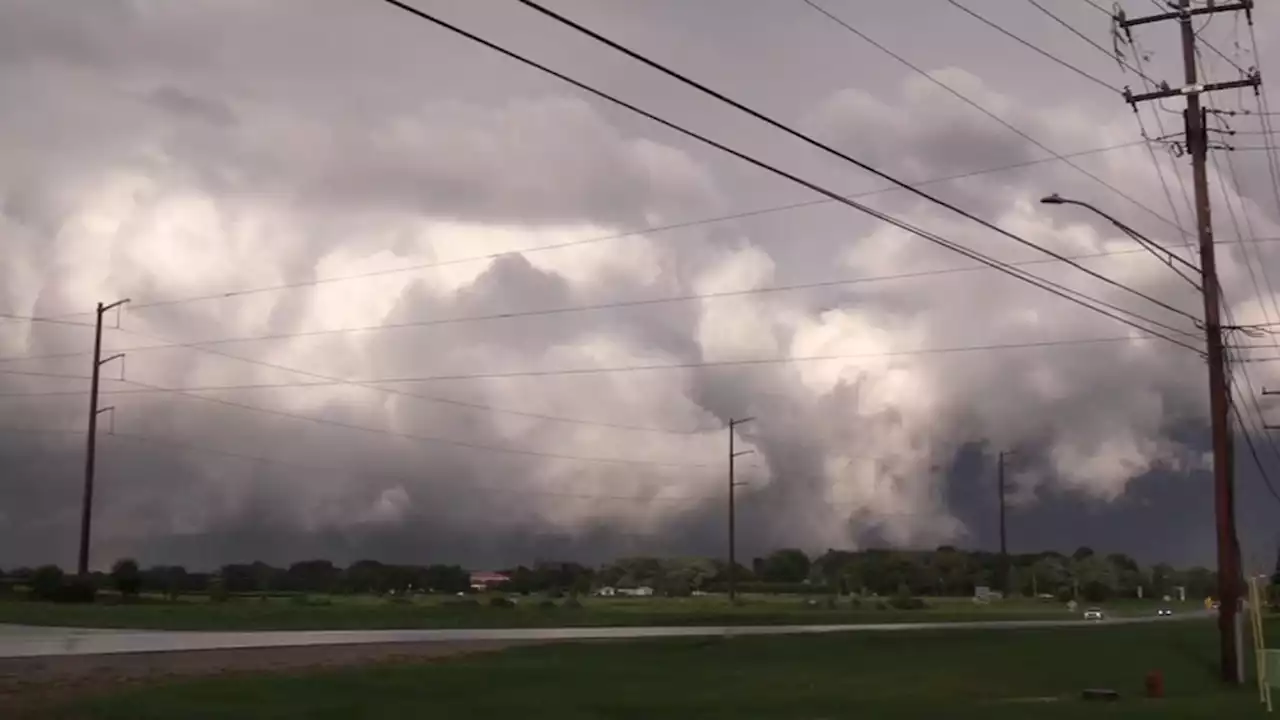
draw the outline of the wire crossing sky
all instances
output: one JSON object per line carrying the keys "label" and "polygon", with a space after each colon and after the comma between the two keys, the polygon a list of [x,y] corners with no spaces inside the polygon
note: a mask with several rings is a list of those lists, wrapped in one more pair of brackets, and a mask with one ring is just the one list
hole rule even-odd
{"label": "wire crossing sky", "polygon": [[[1212,519],[1204,516],[1204,370],[1195,289],[1121,230],[1078,208],[1040,204],[1051,193],[1096,205],[1189,262],[1181,119],[1152,105],[1136,118],[1120,91],[1181,76],[1175,36],[1148,30],[1116,60],[1107,6],[938,0],[925,11],[839,0],[763,4],[587,1],[226,4],[204,0],[155,7],[110,1],[77,8],[23,0],[0,7],[0,237],[5,237],[0,337],[0,566],[72,561],[95,304],[130,299],[107,322],[101,402],[114,408],[100,425],[93,556],[200,565],[309,557],[501,566],[538,557],[588,560],[661,548],[714,557],[722,553],[728,420],[756,417],[736,430],[735,447],[754,452],[737,497],[741,557],[774,547],[989,546],[995,541],[990,485],[996,454],[1016,450],[1011,542],[1021,550],[1089,545],[1182,564],[1206,562]],[[1280,452],[1264,431],[1273,409],[1257,389],[1276,385],[1279,309],[1271,281],[1280,235],[1280,163],[1268,95],[1225,93],[1213,99],[1220,148],[1210,177],[1237,392],[1242,521],[1254,546],[1275,518],[1266,475],[1280,471]],[[1224,81],[1255,65],[1269,79],[1280,17],[1260,6],[1255,28],[1218,21],[1201,29],[1203,75]]]}

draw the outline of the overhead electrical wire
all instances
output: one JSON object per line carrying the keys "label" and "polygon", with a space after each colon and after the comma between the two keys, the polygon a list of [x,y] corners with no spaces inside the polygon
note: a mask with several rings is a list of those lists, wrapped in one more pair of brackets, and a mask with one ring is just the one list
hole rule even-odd
{"label": "overhead electrical wire", "polygon": [[[52,373],[40,371],[0,369],[0,374],[49,378],[82,380],[89,381],[92,377],[80,375],[72,375],[60,373]],[[83,353],[77,353],[78,356]]]}
{"label": "overhead electrical wire", "polygon": [[[1264,143],[1263,148],[1267,155],[1268,169],[1274,195],[1277,205],[1277,212],[1280,212],[1280,153],[1277,149],[1274,139],[1274,133],[1270,121],[1271,112],[1265,88],[1257,85],[1254,89],[1256,102],[1264,135]],[[1253,21],[1249,21],[1249,33],[1255,62],[1261,67],[1260,48],[1257,40]]]}
{"label": "overhead electrical wire", "polygon": [[[1148,341],[1156,338],[1149,336],[1118,336],[1114,337],[1087,338],[931,348],[880,352],[746,359],[681,363],[498,372],[455,375],[406,376],[397,378],[337,379],[331,381],[236,384],[171,388],[115,389],[99,390],[102,395],[143,394],[162,392],[199,392],[313,387],[332,387],[338,385],[373,385],[498,378],[562,376],[733,367],[779,365],[842,360],[878,359],[1056,347]],[[88,392],[76,390],[0,394],[6,398],[77,396]],[[591,425],[602,424],[590,421],[556,418],[563,421]],[[308,371],[280,366],[279,369],[310,375]],[[707,430],[676,431],[672,434],[698,434]],[[128,379],[111,379],[115,382],[133,383]],[[229,356],[252,363],[252,359]],[[653,429],[636,427],[628,429]]]}
{"label": "overhead electrical wire", "polygon": [[519,448],[491,445],[435,436],[413,434],[358,425],[341,421],[295,413],[196,394],[181,388],[168,388],[128,378],[124,382],[162,392],[168,392],[210,403],[270,415],[301,420],[314,423],[420,442],[494,453],[538,457],[549,459],[594,463],[672,468],[719,468],[718,464],[675,462],[665,462],[645,459],[584,456],[539,451]]}
{"label": "overhead electrical wire", "polygon": [[1132,71],[1145,80],[1153,83],[1157,82],[1145,74],[1142,70],[1127,63],[1123,58],[1119,57],[1067,22],[1035,0],[1025,0],[1031,5],[1060,25],[1106,56],[1116,61],[1123,67]]}
{"label": "overhead electrical wire", "polygon": [[[675,429],[580,419],[556,415],[516,410],[447,398],[423,395],[381,386],[371,382],[347,379],[267,361],[227,353],[192,343],[177,343],[149,334],[128,330],[132,334],[169,343],[168,347],[181,347],[234,360],[248,364],[316,378],[324,382],[314,384],[327,386],[342,385],[360,387],[384,394],[405,397],[421,401],[493,413],[524,417],[546,421],[578,425],[674,435],[693,435],[706,431],[697,429]],[[120,390],[99,392],[108,394],[127,392]]]}
{"label": "overhead electrical wire", "polygon": [[[1237,425],[1240,429],[1255,464],[1266,488],[1274,499],[1280,502],[1280,494],[1271,480],[1260,457],[1245,419],[1239,408],[1238,403],[1231,402],[1231,408],[1236,417]],[[1240,390],[1237,383],[1237,390]],[[1265,424],[1263,432],[1265,433]]]}
{"label": "overhead electrical wire", "polygon": [[[0,320],[20,321],[81,327],[92,328],[96,326],[92,323],[86,323],[71,321],[62,318],[31,316],[8,313],[0,313]],[[76,313],[77,315],[82,314],[92,314],[90,313]]]}
{"label": "overhead electrical wire", "polygon": [[1062,66],[1106,89],[1119,94],[1123,94],[1120,89],[1077,67],[1007,30],[954,0],[946,0],[952,5],[974,18],[1048,59]]}
{"label": "overhead electrical wire", "polygon": [[[829,204],[837,201],[825,197],[712,217],[652,226],[635,230],[550,244],[370,271],[294,282],[172,298],[143,299],[131,302],[129,306],[131,312],[153,308],[204,301],[243,297],[252,295],[390,275],[498,259],[508,255],[522,255],[566,249],[631,237],[651,235],[677,230]],[[1142,141],[1133,141],[1073,152],[924,180],[911,183],[917,186],[937,184],[1024,168],[1071,158],[1088,156],[1138,146]],[[7,316],[15,319],[40,322],[61,322],[61,318],[93,314],[89,311],[64,313],[47,317]],[[843,196],[853,199],[900,191],[900,187],[892,186]]]}
{"label": "overhead electrical wire", "polygon": [[[385,472],[364,467],[356,468],[344,468],[291,461],[273,457],[243,453],[192,443],[175,438],[128,432],[115,432],[108,436],[113,440],[124,440],[154,445],[178,451],[194,451],[224,456],[252,462],[326,473],[355,476],[375,476],[408,481],[422,480],[406,473]],[[500,485],[468,483],[449,487],[450,492],[472,492],[477,490],[507,494],[542,496],[577,499],[629,501],[638,502],[676,502],[695,503],[721,499],[719,495],[683,496],[610,495],[563,492],[524,487],[512,483]]]}
{"label": "overhead electrical wire", "polygon": [[1011,272],[1007,265],[931,233],[913,227],[898,219],[851,200],[842,197],[830,190],[669,121],[494,43],[396,0],[383,1],[527,65],[558,78],[565,82],[634,112],[655,122],[800,185],[850,206],[883,221],[913,233],[960,254],[990,265],[996,265],[1012,276],[1137,329],[1154,334],[1172,343],[1199,353],[1199,349],[1151,330],[1070,295],[1071,290],[1028,273]]}
{"label": "overhead electrical wire", "polygon": [[[1068,159],[1069,156],[1060,155],[1037,139],[1015,126],[984,106],[935,77],[927,71],[880,43],[841,18],[819,5],[813,0],[803,0],[806,4],[835,23],[913,71],[968,105],[1044,151],[1050,153],[1069,166],[1160,221],[1173,226],[1186,236],[1186,232],[1176,217],[1171,221],[1135,198],[1116,187],[1102,178]],[[1146,145],[1150,152],[1150,144],[1144,139],[1134,143]]]}
{"label": "overhead electrical wire", "polygon": [[[1141,342],[1156,339],[1152,337],[1119,336],[1111,337],[946,347],[896,351],[765,358],[637,365],[464,373],[337,381],[336,384],[386,384],[509,378],[571,376],[713,368],[761,366],[829,361],[955,354],[1004,350],[1058,347],[1075,345]],[[185,388],[164,388],[150,386],[154,392],[188,392],[218,390],[256,389],[280,387],[329,386],[336,383],[322,382],[318,383],[296,383],[237,385]],[[116,390],[104,390],[102,394],[116,394]],[[127,379],[121,382],[138,384],[135,380]]]}
{"label": "overhead electrical wire", "polygon": [[[1169,311],[1198,323],[1198,319],[1189,313],[1073,262],[1061,254],[1032,242],[973,214],[953,204],[910,185],[862,161],[855,158],[684,75],[663,65],[531,0],[516,0],[522,4],[615,50],[810,145],[892,183],[921,198],[981,225],[1020,244],[1055,258],[1098,280],[1148,301]],[[437,23],[441,22],[429,15],[413,9],[398,0],[383,0],[389,3]],[[885,215],[841,197],[843,202],[874,216],[884,219]],[[793,180],[830,196],[840,197],[830,191],[791,175]],[[623,101],[578,82],[579,87],[587,89],[601,97],[619,103]],[[628,108],[641,113],[657,121],[658,117],[629,104]],[[673,129],[688,134],[693,133],[672,123],[664,123]],[[754,159],[734,151],[741,159]],[[894,224],[901,223],[897,218],[893,218]],[[721,150],[730,150],[721,144]],[[507,50],[514,57],[520,57]],[[775,173],[783,172],[774,168]]]}
{"label": "overhead electrical wire", "polygon": [[[1233,398],[1248,397],[1250,406],[1261,421],[1263,438],[1265,437],[1275,459],[1280,463],[1280,449],[1267,431],[1267,425],[1263,411],[1259,403],[1256,389],[1244,365],[1239,365],[1240,375],[1244,378],[1248,391],[1247,396],[1240,387],[1235,375],[1231,370],[1231,363],[1228,357],[1227,367],[1230,384],[1237,390]],[[1270,493],[1279,502],[1280,496],[1259,456],[1249,428],[1236,400],[1231,398],[1230,405],[1237,418],[1237,424],[1241,429],[1264,484]],[[1235,324],[1228,306],[1225,311],[1229,323]]]}
{"label": "overhead electrical wire", "polygon": [[[274,340],[352,332],[363,332],[493,321],[518,318],[695,301],[848,286],[876,282],[904,280],[1000,269],[986,264],[973,266],[920,271],[757,288],[641,299],[597,304],[457,317],[343,328],[218,338],[200,341],[178,342],[165,340],[158,344],[110,348],[111,352],[133,353],[174,348],[202,349],[208,345]],[[0,357],[0,363],[77,357],[89,355],[87,351]],[[1070,257],[1076,261],[1149,252],[1142,247],[1074,255]],[[1007,266],[1016,267],[1058,263],[1050,257],[1031,260],[1008,262]],[[111,328],[127,334],[150,337],[145,333],[126,328]],[[1194,334],[1165,325],[1171,331],[1191,338]],[[246,359],[241,356],[226,355],[236,359]]]}

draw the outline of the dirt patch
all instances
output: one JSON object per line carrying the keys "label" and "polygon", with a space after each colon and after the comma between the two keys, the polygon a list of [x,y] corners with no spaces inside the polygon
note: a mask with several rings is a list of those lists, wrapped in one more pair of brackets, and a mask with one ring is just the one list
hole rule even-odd
{"label": "dirt patch", "polygon": [[104,693],[129,685],[156,683],[189,677],[251,672],[281,672],[391,662],[421,661],[482,652],[491,652],[527,642],[501,641],[393,643],[234,649],[26,658],[0,658],[0,717],[36,717],[54,706],[75,698]]}

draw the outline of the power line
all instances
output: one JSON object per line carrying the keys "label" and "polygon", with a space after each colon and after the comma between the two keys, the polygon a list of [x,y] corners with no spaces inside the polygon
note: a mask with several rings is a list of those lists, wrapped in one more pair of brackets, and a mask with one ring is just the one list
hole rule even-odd
{"label": "power line", "polygon": [[1230,403],[1241,432],[1244,437],[1253,460],[1263,480],[1265,486],[1275,500],[1280,501],[1280,494],[1272,483],[1260,458],[1252,438],[1250,428],[1246,426],[1244,418],[1240,411],[1237,403]]}
{"label": "power line", "polygon": [[0,433],[21,434],[40,434],[63,435],[82,435],[85,431],[79,430],[48,428],[28,428],[6,427],[0,427]]}
{"label": "power line", "polygon": [[93,328],[95,324],[75,322],[57,318],[30,316],[7,313],[0,313],[0,319],[9,320],[62,325],[80,327]]}
{"label": "power line", "polygon": [[[847,154],[842,152],[696,81],[530,0],[517,0],[522,4],[605,45],[743,112],[810,145],[841,159],[894,184],[919,197],[958,214],[1023,245],[1058,259],[1103,282],[1142,298],[1167,310],[1197,322],[1194,316],[1173,306],[1075,263],[1066,257],[1017,235],[937,197],[910,185]],[[389,3],[407,10],[412,9],[397,0],[385,0]],[[842,198],[842,200],[870,214],[874,211]],[[805,183],[811,188],[830,195],[835,194],[810,183]],[[412,11],[422,17],[439,22],[425,13]],[[592,89],[602,97],[613,98]],[[644,113],[653,120],[657,118],[650,113]],[[675,129],[687,132],[677,126],[669,124]]]}
{"label": "power line", "polygon": [[1109,58],[1116,61],[1123,67],[1132,71],[1145,80],[1156,83],[1150,78],[1140,69],[1130,65],[1119,55],[1105,48],[1076,28],[1043,6],[1035,0],[1027,0],[1032,6]]}
{"label": "power line", "polygon": [[[1275,145],[1273,139],[1273,131],[1269,118],[1271,114],[1265,88],[1258,86],[1254,88],[1256,101],[1264,134],[1264,149],[1267,154],[1268,169],[1277,205],[1277,211],[1280,212],[1280,166],[1280,160],[1277,156]],[[1261,64],[1259,48],[1251,16],[1249,22],[1249,33],[1255,61],[1260,68]]]}
{"label": "power line", "polygon": [[[1192,259],[1196,257],[1197,250],[1192,240],[1194,234],[1187,231],[1182,222],[1181,217],[1165,177],[1164,170],[1156,155],[1143,121],[1141,111],[1136,102],[1131,105],[1142,137],[1148,140],[1147,149],[1175,223],[1182,235],[1183,243]],[[1191,196],[1182,173],[1177,171],[1176,165],[1173,174],[1178,184],[1189,218],[1195,218],[1196,214]],[[1164,123],[1160,112],[1163,108],[1161,101],[1157,100],[1152,112],[1158,130],[1162,138],[1167,136]],[[1135,38],[1130,40],[1130,46],[1134,54],[1134,63],[1141,70],[1143,53]],[[1144,74],[1143,79],[1144,87],[1150,91],[1158,90],[1159,85],[1146,79]]]}
{"label": "power line", "polygon": [[[997,344],[943,347],[873,353],[839,354],[678,363],[540,370],[505,371],[461,374],[444,374],[376,379],[342,381],[336,384],[362,383],[371,384],[420,383],[425,382],[507,378],[568,376],[733,367],[765,366],[840,360],[871,359],[966,353],[1126,342],[1140,342],[1156,339],[1152,337],[1121,336]],[[188,388],[162,388],[151,386],[152,391],[171,392],[184,392],[318,386],[329,386],[335,383],[322,382],[318,383],[289,383],[217,386]],[[125,391],[109,391],[103,394],[120,394]],[[123,381],[137,384],[136,380]]]}
{"label": "power line", "polygon": [[[185,343],[162,340],[160,344],[114,348],[113,352],[138,352],[177,348],[190,348],[205,352],[207,345],[274,340],[322,335],[434,326],[611,309],[786,292],[878,282],[903,280],[1000,269],[983,263],[977,266],[950,268],[777,286],[710,293],[703,293],[547,309],[500,313],[481,316],[468,316],[334,329],[223,338]],[[0,357],[0,362],[43,360],[84,356],[88,352],[67,352],[37,355]],[[1070,256],[1074,260],[1085,260],[1147,252],[1142,247],[1076,255]],[[1004,263],[1012,268],[1057,263],[1051,257]],[[143,337],[153,337],[135,330],[116,328],[122,332]],[[223,355],[235,359],[264,364],[238,355]],[[1174,332],[1190,335],[1174,328],[1164,326]],[[265,367],[279,367],[265,363]]]}
{"label": "power line", "polygon": [[[230,457],[257,463],[344,475],[365,476],[371,475],[411,481],[422,479],[402,473],[391,473],[363,468],[342,468],[289,461],[278,458],[236,452],[188,442],[174,438],[134,433],[112,433],[111,438],[127,440],[183,451],[194,451]],[[506,494],[510,493],[578,499],[631,501],[638,502],[703,502],[709,500],[719,500],[717,495],[672,497],[633,495],[612,495],[572,493],[526,488],[515,485],[494,486],[469,483],[452,487],[450,491],[468,491],[481,490]]]}
{"label": "power line", "polygon": [[[1251,435],[1251,430],[1246,424],[1238,403],[1233,401],[1230,404],[1242,433],[1245,438],[1251,454],[1265,485],[1275,500],[1280,501],[1280,495],[1277,491],[1260,459]],[[1266,439],[1274,457],[1280,462],[1280,451],[1277,447],[1274,440],[1266,431],[1266,424],[1265,417],[1259,404],[1256,390],[1245,366],[1241,365],[1240,369],[1248,388],[1248,397],[1254,411],[1262,421],[1263,435]],[[1244,395],[1232,372],[1231,381],[1237,392],[1237,398]],[[1235,323],[1230,318],[1230,313],[1228,309],[1228,321]]]}
{"label": "power line", "polygon": [[133,334],[170,343],[169,347],[181,347],[254,365],[320,379],[323,385],[347,385],[364,388],[385,394],[411,398],[423,401],[501,414],[506,414],[548,421],[580,425],[675,435],[696,435],[699,430],[681,430],[599,421],[592,421],[555,415],[514,410],[452,399],[421,395],[400,390],[380,387],[372,383],[355,381],[271,362],[231,354],[194,344],[174,343],[163,338],[134,331],[125,331]]}
{"label": "power line", "polygon": [[[819,5],[813,0],[803,0],[807,5],[848,31],[965,103],[1042,150],[1049,153],[1077,171],[1164,223],[1173,225],[1185,234],[1179,223],[1170,221],[1146,205],[1085,168],[1068,160],[1073,155],[1061,155],[1037,139],[949,85],[936,78],[931,74]],[[1149,144],[1144,140],[1134,142],[1133,145],[1147,145],[1150,150]]]}
{"label": "power line", "polygon": [[[1156,338],[1150,337],[1117,336],[1113,337],[1087,338],[932,348],[871,353],[838,354],[681,363],[550,370],[539,370],[457,375],[409,376],[398,378],[269,383],[243,384],[173,388],[116,389],[99,391],[103,394],[145,394],[157,392],[199,392],[313,387],[331,387],[337,385],[374,385],[454,380],[581,375],[768,365],[781,365],[812,362],[939,355],[1124,342],[1140,342]],[[51,391],[4,394],[0,397],[82,396],[87,391]],[[677,434],[697,434],[703,431],[673,432]],[[295,372],[310,374],[306,371],[280,367]],[[586,424],[598,424],[590,421],[577,421]],[[117,382],[136,383],[132,379]]]}
{"label": "power line", "polygon": [[974,18],[1050,60],[1103,87],[1118,94],[1123,94],[1120,89],[1073,65],[1067,62],[1014,34],[961,4],[955,0],[946,0],[951,4]]}
{"label": "power line", "polygon": [[704,467],[717,467],[716,465],[703,463],[677,463],[638,459],[582,456],[489,445],[434,436],[418,435],[368,427],[325,418],[304,415],[195,394],[183,388],[166,388],[135,380],[126,380],[125,382],[161,392],[170,392],[210,403],[276,416],[303,420],[315,423],[422,442],[488,452],[582,462],[675,468]]}
{"label": "power line", "polygon": [[[35,371],[11,370],[0,370],[0,374],[52,378],[63,379],[90,380],[91,378],[87,376],[73,375]],[[76,353],[77,356],[87,353]]]}
{"label": "power line", "polygon": [[[824,197],[815,199],[712,217],[648,227],[637,230],[508,251],[498,252],[340,276],[214,293],[131,303],[130,310],[137,310],[211,300],[243,297],[255,294],[287,290],[437,268],[466,263],[492,260],[513,254],[526,254],[565,249],[631,237],[647,235],[828,204],[836,201]],[[1023,168],[1078,157],[1082,157],[1137,146],[1141,141],[1133,141],[1041,158],[919,181],[913,184],[920,186],[936,184]],[[873,196],[902,189],[895,186],[845,195],[849,199]],[[58,320],[52,317],[33,317],[11,316],[15,319],[44,322]],[[87,313],[69,313],[65,316],[83,315]]]}

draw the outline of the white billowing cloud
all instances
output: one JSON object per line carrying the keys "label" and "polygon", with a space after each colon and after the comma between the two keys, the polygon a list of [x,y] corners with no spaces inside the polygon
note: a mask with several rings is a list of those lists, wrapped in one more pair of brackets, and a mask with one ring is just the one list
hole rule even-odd
{"label": "white billowing cloud", "polygon": [[[1015,475],[1024,495],[1053,488],[1107,503],[1122,498],[1134,478],[1154,469],[1195,467],[1175,430],[1204,421],[1203,367],[1196,356],[989,270],[534,317],[431,324],[441,321],[695,294],[730,293],[808,281],[934,272],[973,264],[898,229],[818,209],[664,234],[644,228],[733,212],[759,177],[560,89],[511,79],[512,91],[485,96],[495,77],[444,89],[387,75],[356,83],[347,58],[326,64],[310,42],[336,29],[321,21],[298,36],[312,70],[263,61],[258,77],[230,70],[248,59],[273,57],[246,27],[260,9],[247,6],[130,14],[119,43],[88,42],[94,30],[56,15],[47,21],[79,38],[74,53],[23,45],[0,57],[0,93],[25,95],[27,103],[0,103],[0,143],[22,160],[0,168],[4,309],[54,314],[125,296],[139,301],[123,328],[161,340],[108,331],[107,348],[261,335],[309,335],[209,347],[274,368],[184,348],[130,351],[126,378],[168,387],[319,381],[314,377],[415,379],[377,389],[348,385],[205,392],[204,397],[320,419],[314,423],[173,394],[110,394],[121,433],[144,433],[249,457],[119,444],[103,456],[100,531],[106,542],[144,549],[152,539],[246,529],[395,537],[414,547],[422,527],[467,533],[686,538],[707,553],[723,519],[725,420],[754,414],[736,447],[753,450],[741,501],[767,509],[743,533],[816,549],[857,544],[869,529],[895,544],[928,544],[963,539],[972,531],[947,507],[947,472],[962,447],[1018,450],[1029,467]],[[1035,160],[1044,154],[922,78],[912,77],[894,92],[827,88],[805,125],[848,151],[906,179],[934,178]],[[1133,250],[1124,233],[1077,208],[1047,208],[1036,201],[1051,191],[1093,202],[1153,234],[1165,228],[1067,166],[1049,163],[930,186],[931,191],[1064,256]],[[933,74],[1050,146],[1065,152],[1131,141],[1136,135],[1128,108],[1095,118],[1071,100],[1035,106],[959,67]],[[1002,260],[1022,262],[1043,256],[919,199],[895,192],[866,202]],[[1155,257],[1127,252],[1080,263],[1195,315],[1195,293]],[[1164,195],[1144,148],[1135,147],[1076,160],[1079,165],[1163,213]],[[47,519],[74,505],[73,475],[47,480],[32,469],[0,485],[0,506],[26,506]],[[1191,321],[1061,264],[1034,264],[1026,270],[1195,334]],[[235,29],[236,54],[159,42],[163,22],[185,32],[201,12]],[[5,357],[84,347],[82,328],[0,333]],[[37,424],[82,416],[83,395],[1,403],[7,421]],[[1241,255],[1224,251],[1223,273],[1238,321],[1264,321]],[[940,349],[1062,340],[1101,340],[1093,344],[967,352]],[[20,545],[36,527],[11,514],[0,530],[0,547]],[[12,377],[0,382],[5,389],[78,389],[82,383]],[[1259,233],[1280,234],[1272,209],[1249,201],[1246,211]],[[5,367],[83,372],[84,356]],[[145,308],[146,301],[223,293],[228,297]],[[699,365],[764,358],[786,362],[723,368]],[[590,370],[676,364],[678,369],[591,373]],[[1258,363],[1256,377],[1274,382],[1280,363]],[[415,323],[425,326],[358,332],[326,331]],[[299,287],[239,296],[235,290],[294,284]],[[107,392],[138,388],[112,381]]]}

